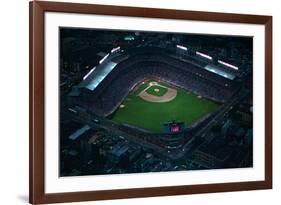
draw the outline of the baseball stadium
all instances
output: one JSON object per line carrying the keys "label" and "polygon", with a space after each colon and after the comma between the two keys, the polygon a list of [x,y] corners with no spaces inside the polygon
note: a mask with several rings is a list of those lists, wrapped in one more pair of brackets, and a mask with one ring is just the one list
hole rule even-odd
{"label": "baseball stadium", "polygon": [[[193,134],[218,114],[222,107],[230,107],[229,101],[239,88],[238,82],[233,79],[240,74],[237,70],[221,65],[216,65],[210,60],[202,60],[202,56],[188,52],[180,46],[176,45],[172,48],[161,48],[154,45],[131,47],[123,50],[120,46],[114,48],[100,60],[98,65],[93,68],[84,76],[82,81],[76,86],[75,85],[69,95],[73,103],[85,109],[94,115],[104,127],[124,132],[139,139],[145,139],[146,143],[152,142],[158,146],[159,145],[166,147],[182,145],[192,137],[184,137]],[[172,129],[171,127],[178,125],[178,128]],[[177,135],[170,130],[176,130]]]}

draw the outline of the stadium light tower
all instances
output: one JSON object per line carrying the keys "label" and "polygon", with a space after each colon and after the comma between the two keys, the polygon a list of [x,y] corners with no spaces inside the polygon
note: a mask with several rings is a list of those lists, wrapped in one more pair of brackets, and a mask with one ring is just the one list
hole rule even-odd
{"label": "stadium light tower", "polygon": [[236,70],[240,69],[238,67],[225,62],[224,61],[218,60],[218,64],[219,63],[226,66]]}
{"label": "stadium light tower", "polygon": [[100,65],[109,55],[110,54],[108,54],[102,58],[99,62]]}
{"label": "stadium light tower", "polygon": [[196,54],[207,59],[212,60],[214,59],[210,56],[206,54],[196,51]]}
{"label": "stadium light tower", "polygon": [[111,52],[112,53],[116,52],[116,51],[120,50],[120,46],[117,47],[112,49]]}
{"label": "stadium light tower", "polygon": [[96,66],[92,68],[83,78],[84,81],[94,70],[95,70]]}
{"label": "stadium light tower", "polygon": [[187,47],[180,45],[176,45],[177,48],[187,51]]}

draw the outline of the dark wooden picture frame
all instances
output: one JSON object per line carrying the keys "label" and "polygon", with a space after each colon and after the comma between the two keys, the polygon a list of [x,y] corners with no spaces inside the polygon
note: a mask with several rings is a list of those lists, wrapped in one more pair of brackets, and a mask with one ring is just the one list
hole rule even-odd
{"label": "dark wooden picture frame", "polygon": [[[30,11],[30,33],[29,37],[30,47],[30,90],[30,114],[30,121],[29,158],[30,162],[29,169],[29,199],[32,204],[97,200],[128,198],[161,196],[174,195],[204,193],[234,191],[262,189],[268,189],[272,188],[272,16],[249,15],[188,11],[159,9],[127,7],[67,3],[45,2],[35,1],[30,3],[29,7]],[[54,12],[79,13],[88,14],[95,14],[130,17],[135,17],[190,20],[215,22],[238,23],[257,24],[265,26],[265,106],[265,181],[258,181],[193,185],[142,188],[96,191],[61,193],[46,194],[44,188],[44,126],[44,101],[45,97],[44,88],[44,14],[49,11]]]}

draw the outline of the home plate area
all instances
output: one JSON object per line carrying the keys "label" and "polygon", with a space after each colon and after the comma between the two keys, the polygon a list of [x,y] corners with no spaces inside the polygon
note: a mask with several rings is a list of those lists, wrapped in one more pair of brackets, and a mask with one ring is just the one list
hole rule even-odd
{"label": "home plate area", "polygon": [[139,97],[140,97],[144,100],[151,102],[157,102],[159,103],[164,102],[168,102],[174,99],[177,95],[177,90],[172,88],[167,87],[156,82],[153,81],[149,83],[148,87],[139,93]]}

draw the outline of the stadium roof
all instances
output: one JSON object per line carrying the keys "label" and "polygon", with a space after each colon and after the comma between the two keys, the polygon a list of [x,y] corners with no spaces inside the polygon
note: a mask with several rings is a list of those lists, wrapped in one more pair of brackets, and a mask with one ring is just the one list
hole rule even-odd
{"label": "stadium roof", "polygon": [[109,55],[108,53],[107,57],[108,56],[107,58],[103,58],[100,64],[93,68],[88,74],[84,76],[84,80],[77,86],[81,88],[84,87],[92,91],[100,84],[103,80],[114,68],[114,67],[118,64],[110,60],[115,57],[117,56],[114,54]]}
{"label": "stadium roof", "polygon": [[117,64],[113,62],[109,62],[104,64],[103,64],[98,67],[98,72],[96,72],[96,75],[91,75],[86,83],[88,85],[84,86],[90,90],[94,90],[100,83],[113,69]]}
{"label": "stadium roof", "polygon": [[214,65],[209,64],[207,65],[203,68],[209,71],[219,75],[223,77],[228,79],[233,80],[236,76],[224,70],[219,67]]}

